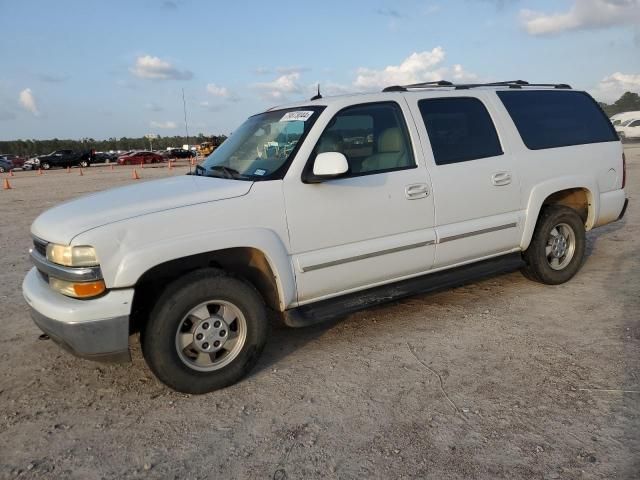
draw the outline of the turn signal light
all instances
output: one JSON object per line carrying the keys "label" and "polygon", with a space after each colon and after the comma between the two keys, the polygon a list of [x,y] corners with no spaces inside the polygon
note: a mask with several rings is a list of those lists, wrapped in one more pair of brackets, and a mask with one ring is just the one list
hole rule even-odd
{"label": "turn signal light", "polygon": [[101,280],[90,282],[70,282],[58,279],[53,277],[49,277],[49,283],[52,289],[53,289],[64,295],[76,298],[87,298],[94,297],[103,293],[106,289],[105,282]]}

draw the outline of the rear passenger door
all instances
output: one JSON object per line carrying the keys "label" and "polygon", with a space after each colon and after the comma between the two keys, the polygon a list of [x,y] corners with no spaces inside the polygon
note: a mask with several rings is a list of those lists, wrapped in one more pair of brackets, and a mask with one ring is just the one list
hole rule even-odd
{"label": "rear passenger door", "polygon": [[510,155],[507,142],[496,127],[496,116],[489,99],[478,92],[478,96],[462,95],[458,97],[433,97],[409,96],[408,99],[422,138],[433,184],[437,241],[434,267],[442,267],[507,252],[517,249],[520,242],[522,226],[522,215],[520,201],[520,183],[515,159]]}

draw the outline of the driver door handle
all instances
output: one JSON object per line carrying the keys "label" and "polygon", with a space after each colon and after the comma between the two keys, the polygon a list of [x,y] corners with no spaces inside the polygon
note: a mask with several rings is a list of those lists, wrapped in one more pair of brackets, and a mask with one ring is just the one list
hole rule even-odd
{"label": "driver door handle", "polygon": [[405,195],[408,200],[424,198],[429,195],[429,188],[427,184],[422,183],[416,184],[409,185],[405,187]]}

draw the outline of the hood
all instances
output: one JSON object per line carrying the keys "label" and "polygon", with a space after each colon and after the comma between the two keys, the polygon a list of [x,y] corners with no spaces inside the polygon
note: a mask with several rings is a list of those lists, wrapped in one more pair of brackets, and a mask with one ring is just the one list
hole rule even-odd
{"label": "hood", "polygon": [[139,216],[195,204],[217,201],[246,195],[250,190],[253,182],[207,177],[185,175],[106,190],[61,204],[44,212],[34,222],[31,228],[33,235],[50,242],[68,244],[76,236],[88,230],[108,224]]}

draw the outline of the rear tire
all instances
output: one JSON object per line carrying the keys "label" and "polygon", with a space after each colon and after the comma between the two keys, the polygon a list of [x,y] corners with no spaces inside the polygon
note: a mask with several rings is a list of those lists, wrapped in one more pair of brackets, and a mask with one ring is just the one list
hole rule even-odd
{"label": "rear tire", "polygon": [[173,389],[184,393],[199,394],[206,393],[232,385],[245,376],[255,365],[266,342],[268,327],[266,309],[263,299],[253,286],[239,279],[231,277],[216,269],[202,269],[186,275],[169,284],[152,311],[141,333],[142,352],[147,363],[159,380]]}
{"label": "rear tire", "polygon": [[51,167],[49,163],[45,162],[41,164],[41,168],[44,170],[49,170]]}
{"label": "rear tire", "polygon": [[530,245],[523,255],[526,265],[522,270],[525,277],[538,282],[552,285],[564,283],[572,278],[578,271],[582,264],[585,252],[586,238],[584,223],[577,211],[569,207],[558,205],[552,205],[543,208],[539,217]]}

